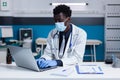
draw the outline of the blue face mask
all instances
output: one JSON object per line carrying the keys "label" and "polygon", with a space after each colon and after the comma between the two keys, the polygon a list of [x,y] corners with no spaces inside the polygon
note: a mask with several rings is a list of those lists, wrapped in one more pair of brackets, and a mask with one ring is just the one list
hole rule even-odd
{"label": "blue face mask", "polygon": [[57,30],[60,31],[64,31],[66,29],[66,25],[65,27],[64,22],[56,22],[55,25]]}

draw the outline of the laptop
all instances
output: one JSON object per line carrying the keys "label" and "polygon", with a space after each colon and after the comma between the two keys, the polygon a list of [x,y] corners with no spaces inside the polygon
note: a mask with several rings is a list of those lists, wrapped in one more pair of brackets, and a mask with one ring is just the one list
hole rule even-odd
{"label": "laptop", "polygon": [[13,58],[17,66],[29,69],[36,71],[40,71],[40,72],[55,68],[57,67],[52,67],[44,68],[40,69],[38,66],[36,61],[30,48],[20,47],[16,46],[12,46],[8,45],[7,47],[8,47]]}

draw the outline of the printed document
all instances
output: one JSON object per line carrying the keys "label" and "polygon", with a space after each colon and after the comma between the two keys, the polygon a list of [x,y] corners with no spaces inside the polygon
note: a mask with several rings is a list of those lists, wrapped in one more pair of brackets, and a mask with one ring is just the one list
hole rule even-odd
{"label": "printed document", "polygon": [[76,65],[75,67],[78,74],[103,74],[103,72],[100,66],[94,65]]}

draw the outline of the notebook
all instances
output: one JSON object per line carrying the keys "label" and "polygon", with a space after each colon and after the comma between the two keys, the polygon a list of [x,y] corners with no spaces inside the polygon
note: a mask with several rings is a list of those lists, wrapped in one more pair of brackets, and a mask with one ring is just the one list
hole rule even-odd
{"label": "notebook", "polygon": [[39,68],[36,61],[30,48],[20,47],[16,46],[12,46],[8,45],[7,47],[8,47],[13,58],[14,59],[17,66],[25,68],[36,71],[41,71],[39,72],[51,69],[55,68],[57,67],[52,67],[46,68],[42,69],[44,68],[41,69]]}

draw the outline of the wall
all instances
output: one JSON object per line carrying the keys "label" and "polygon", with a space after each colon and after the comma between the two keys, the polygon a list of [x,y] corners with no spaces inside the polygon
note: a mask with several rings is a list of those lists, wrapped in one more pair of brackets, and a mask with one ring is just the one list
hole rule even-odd
{"label": "wall", "polygon": [[[110,1],[112,2],[117,1],[115,0],[73,0],[75,1],[71,0],[42,0],[44,1],[38,0],[10,0],[10,1],[8,0],[8,1],[10,5],[10,9],[7,11],[2,10],[2,12],[0,9],[0,16],[17,16],[24,17],[22,16],[29,17],[52,17],[52,10],[54,7],[55,6],[51,6],[50,3],[55,2],[68,2],[72,3],[73,1],[74,3],[85,2],[89,4],[86,6],[71,6],[72,11],[73,9],[73,15],[71,16],[75,17],[79,17],[77,16],[82,17],[80,16],[84,17],[82,16],[87,17],[104,17],[105,6],[104,6],[106,2],[110,2]],[[120,0],[117,0],[118,1]]]}
{"label": "wall", "polygon": [[73,14],[72,16],[74,17],[79,16],[83,16],[87,17],[86,16],[100,17],[102,16],[103,18],[104,14],[103,15],[104,11],[104,5],[103,7],[105,0],[73,0],[75,1],[71,0],[50,0],[52,1],[47,0],[43,0],[42,2],[39,0],[14,0],[13,8],[14,12],[14,16],[31,16],[31,15],[33,16],[50,17],[52,16],[52,11],[54,7],[55,6],[51,6],[50,3],[55,2],[71,2],[69,3],[73,2],[75,3],[84,2],[88,3],[88,6],[71,6],[71,9],[73,10]]}
{"label": "wall", "polygon": [[[102,41],[102,44],[101,45],[96,47],[96,51],[97,55],[96,54],[97,58],[97,61],[103,61],[104,59],[104,26],[102,25],[89,26],[85,25],[87,26],[81,25],[77,25],[80,27],[84,29],[87,33],[87,38],[90,39],[98,39]],[[22,28],[32,28],[33,32],[33,45],[32,43],[33,46],[32,48],[34,52],[35,50],[35,39],[39,38],[37,37],[42,37],[47,38],[49,31],[54,28],[54,25],[15,25],[13,26],[14,32],[14,39],[19,39],[18,34],[19,36],[19,29]],[[88,46],[87,45],[85,54],[89,54],[91,52],[89,51],[90,47]],[[90,57],[85,57],[85,60],[90,60]]]}
{"label": "wall", "polygon": [[9,8],[10,6],[9,10],[0,10],[0,16],[12,16],[16,17],[14,16],[24,17],[22,16],[27,17],[52,17],[53,15],[52,16],[52,11],[54,7],[55,6],[51,6],[50,3],[55,2],[62,2],[60,3],[65,2],[63,3],[67,2],[71,2],[69,3],[75,2],[73,3],[85,2],[89,4],[86,6],[71,6],[72,11],[73,9],[73,13],[72,17],[104,17],[105,8],[105,4],[108,3],[113,3],[117,2],[116,3],[120,2],[120,0],[73,0],[75,1],[71,0],[42,0],[44,1],[38,0],[4,0],[9,2]]}
{"label": "wall", "polygon": [[[103,61],[104,59],[104,25],[88,25],[90,26],[84,25],[80,25],[80,27],[84,29],[87,33],[87,39],[97,39],[103,42],[102,43],[102,44],[98,46],[96,46],[96,57],[97,61]],[[90,54],[91,53],[90,50],[90,46],[86,46],[86,49],[85,54]],[[90,60],[92,58],[88,57],[83,58],[86,60]]]}

